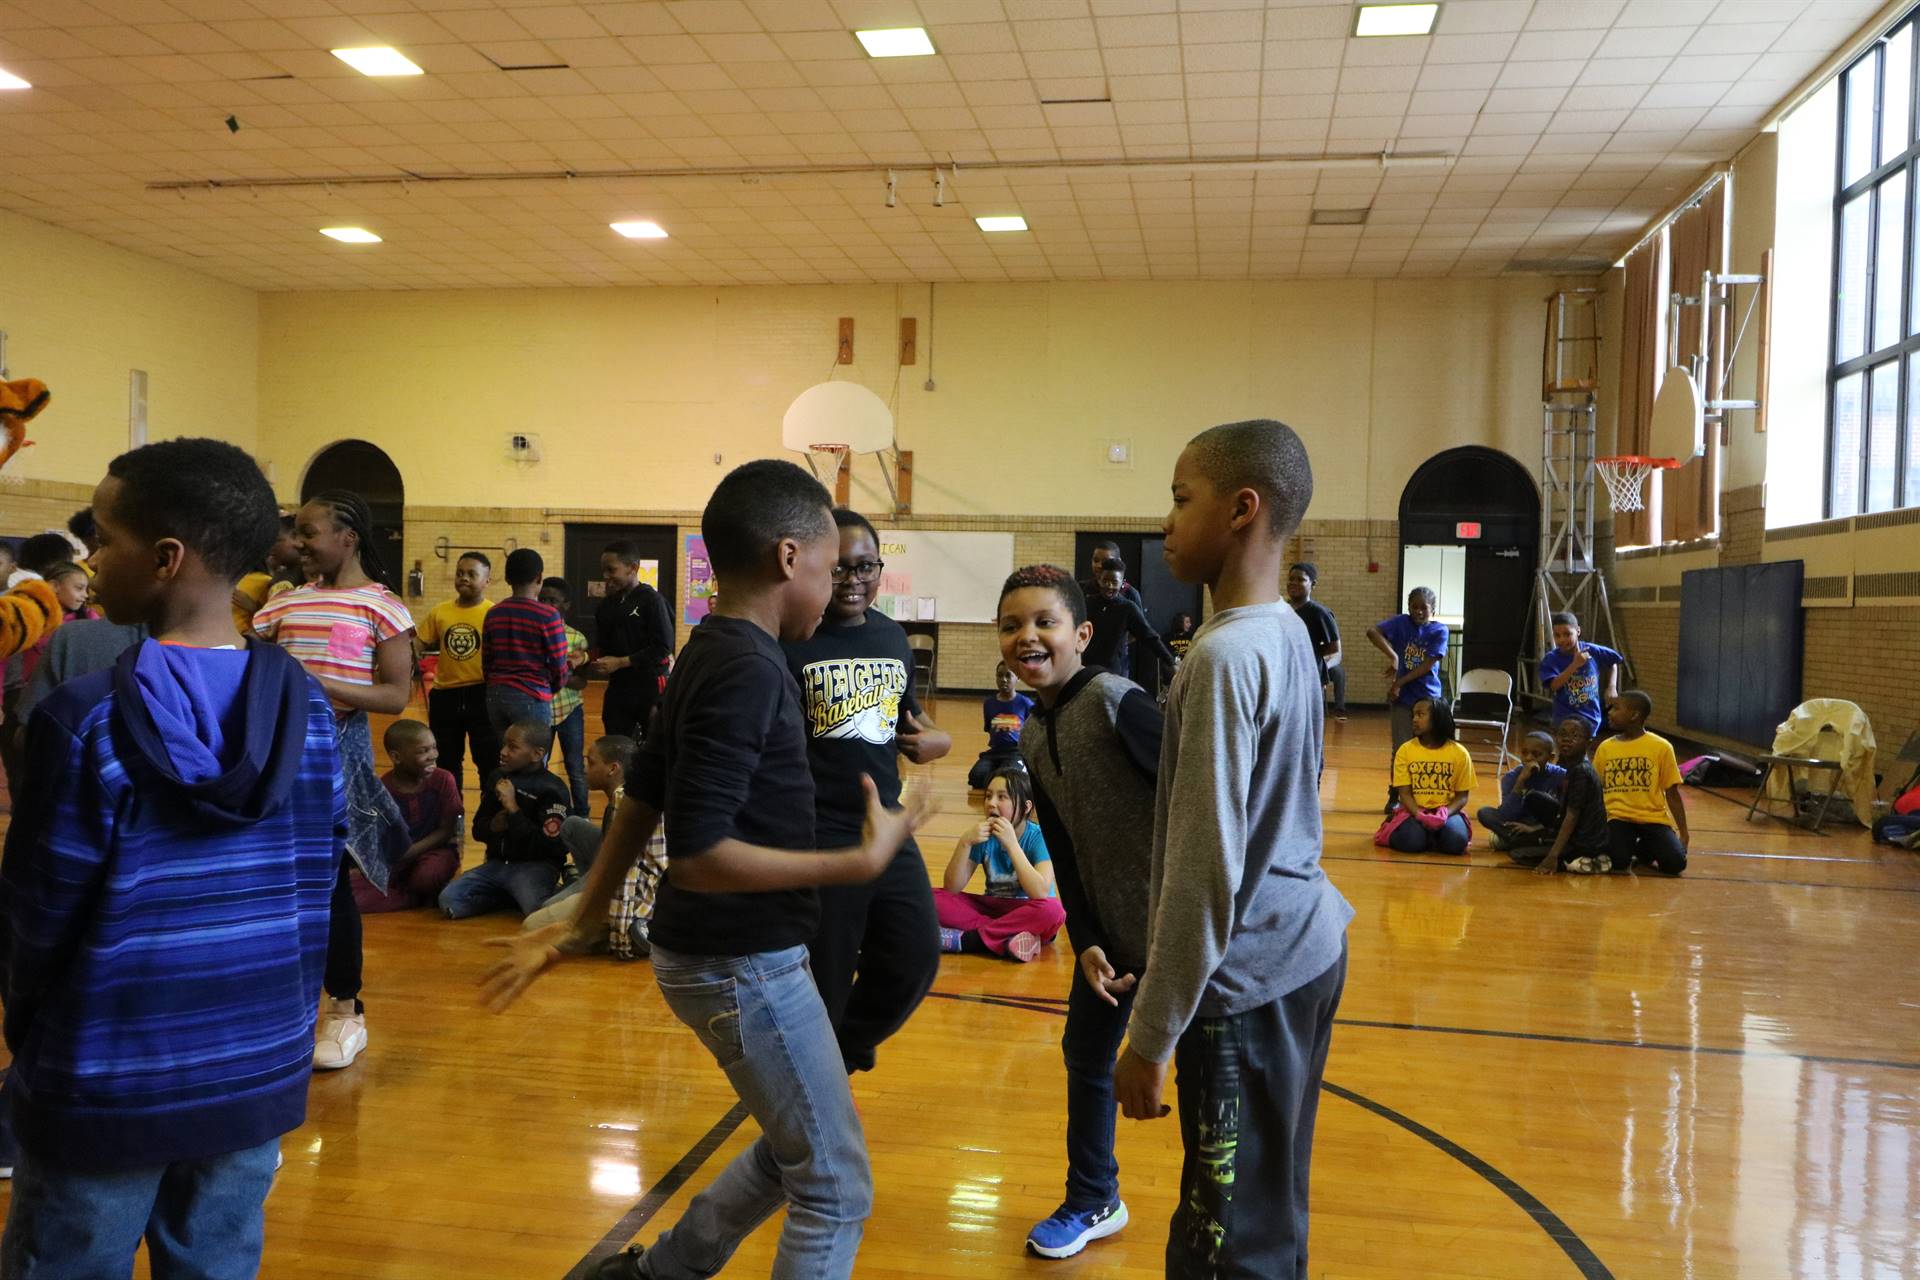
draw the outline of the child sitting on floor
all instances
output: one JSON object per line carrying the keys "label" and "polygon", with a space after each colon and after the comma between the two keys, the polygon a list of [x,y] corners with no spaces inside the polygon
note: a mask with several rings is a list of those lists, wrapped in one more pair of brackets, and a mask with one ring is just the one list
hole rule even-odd
{"label": "child sitting on floor", "polygon": [[1602,785],[1586,755],[1591,735],[1585,719],[1572,715],[1561,721],[1556,730],[1559,759],[1566,775],[1560,802],[1563,813],[1550,846],[1544,843],[1544,832],[1530,840],[1518,839],[1508,855],[1521,866],[1534,866],[1537,874],[1550,875],[1560,869],[1592,871],[1606,868],[1609,852],[1609,834]]}
{"label": "child sitting on floor", "polygon": [[1540,843],[1539,837],[1558,828],[1561,816],[1560,796],[1566,777],[1565,769],[1553,762],[1555,739],[1544,731],[1532,731],[1523,738],[1519,750],[1520,763],[1501,777],[1501,804],[1481,807],[1476,814],[1479,823],[1489,833],[1494,849],[1504,850],[1528,843]]}
{"label": "child sitting on floor", "polygon": [[1465,853],[1472,834],[1463,810],[1476,779],[1471,755],[1456,739],[1456,727],[1451,709],[1443,700],[1422,698],[1411,707],[1411,725],[1414,735],[1395,752],[1392,780],[1399,808],[1406,816],[1388,820],[1386,845],[1402,853],[1430,852],[1454,855]]}
{"label": "child sitting on floor", "polygon": [[[610,735],[597,739],[586,753],[586,776],[590,788],[608,798],[600,823],[570,815],[562,826],[561,835],[581,876],[551,897],[522,923],[527,932],[560,921],[571,921],[577,904],[574,900],[588,884],[586,879],[625,792],[626,778],[631,774],[638,745],[626,736]],[[656,832],[617,890],[608,915],[606,934],[588,943],[594,954],[610,950],[621,959],[644,957],[650,953],[649,929],[653,905],[667,859],[664,833]]]}
{"label": "child sitting on floor", "polygon": [[1581,859],[1567,868],[1573,871],[1609,870],[1615,874],[1628,874],[1636,863],[1650,865],[1663,874],[1678,877],[1686,867],[1690,834],[1680,788],[1682,780],[1671,742],[1645,729],[1654,704],[1646,693],[1628,689],[1608,706],[1608,720],[1615,733],[1594,750],[1593,765],[1603,785],[1609,826],[1610,866],[1581,866]]}
{"label": "child sitting on floor", "polygon": [[[1056,935],[1065,920],[1065,911],[1055,893],[1054,875],[1042,830],[1034,818],[1031,782],[1023,768],[1004,768],[990,777],[983,805],[985,818],[971,833],[960,838],[944,875],[944,887],[935,894],[943,952],[1003,955],[1027,963]],[[976,867],[985,866],[987,883],[985,894],[964,893]]]}
{"label": "child sitting on floor", "polygon": [[543,705],[540,719],[510,724],[500,751],[499,771],[489,778],[474,818],[474,832],[486,847],[486,861],[452,882],[441,893],[438,903],[449,919],[461,919],[511,907],[524,918],[546,902],[557,887],[568,850],[561,838],[570,798],[565,784],[544,766],[552,736]]}
{"label": "child sitting on floor", "polygon": [[348,869],[354,901],[363,914],[390,912],[431,906],[458,872],[461,855],[460,835],[464,817],[464,801],[451,773],[438,767],[438,743],[427,723],[401,718],[387,727],[382,743],[393,765],[380,780],[406,820],[411,843],[391,868],[388,892],[380,893],[357,867]]}
{"label": "child sitting on floor", "polygon": [[969,790],[984,790],[993,773],[1004,768],[1024,768],[1020,761],[1020,735],[1036,704],[1030,696],[1015,691],[1013,674],[1002,661],[996,668],[996,694],[983,700],[983,728],[989,735],[989,747],[977,758],[968,775]]}

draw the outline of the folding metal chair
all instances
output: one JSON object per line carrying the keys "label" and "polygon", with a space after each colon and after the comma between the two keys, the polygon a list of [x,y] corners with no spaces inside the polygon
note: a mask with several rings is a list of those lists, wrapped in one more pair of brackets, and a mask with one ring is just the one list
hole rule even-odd
{"label": "folding metal chair", "polygon": [[[1461,732],[1461,740],[1471,753],[1475,744],[1467,740],[1465,731],[1470,729],[1498,735],[1498,748],[1494,758],[1497,776],[1504,773],[1508,759],[1512,756],[1509,746],[1513,708],[1513,678],[1510,673],[1496,669],[1478,668],[1463,673],[1460,679],[1460,692],[1454,704],[1455,725]],[[1477,744],[1483,748],[1493,745],[1483,741]],[[1475,757],[1477,763],[1483,761],[1483,757]]]}
{"label": "folding metal chair", "polygon": [[911,684],[918,686],[917,698],[923,706],[934,696],[937,688],[937,643],[934,636],[922,633],[912,633],[907,637],[913,663],[913,669],[909,676]]}

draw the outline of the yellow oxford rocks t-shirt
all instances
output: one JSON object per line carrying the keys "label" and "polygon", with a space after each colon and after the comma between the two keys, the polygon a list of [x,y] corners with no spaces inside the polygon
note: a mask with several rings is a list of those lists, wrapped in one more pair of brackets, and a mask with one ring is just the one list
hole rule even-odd
{"label": "yellow oxford rocks t-shirt", "polygon": [[435,688],[450,689],[482,684],[484,680],[481,647],[482,625],[492,603],[483,599],[473,606],[463,606],[456,599],[440,603],[431,610],[417,630],[423,646],[439,648]]}
{"label": "yellow oxford rocks t-shirt", "polygon": [[1608,820],[1645,824],[1675,825],[1666,801],[1666,791],[1682,782],[1672,744],[1655,733],[1645,732],[1631,741],[1615,737],[1604,740],[1595,750],[1592,763],[1602,782]]}
{"label": "yellow oxford rocks t-shirt", "polygon": [[1447,807],[1456,793],[1468,791],[1475,785],[1475,772],[1471,757],[1466,748],[1456,741],[1448,741],[1438,748],[1425,747],[1417,738],[1404,742],[1395,754],[1392,780],[1395,788],[1410,787],[1416,801],[1424,810]]}

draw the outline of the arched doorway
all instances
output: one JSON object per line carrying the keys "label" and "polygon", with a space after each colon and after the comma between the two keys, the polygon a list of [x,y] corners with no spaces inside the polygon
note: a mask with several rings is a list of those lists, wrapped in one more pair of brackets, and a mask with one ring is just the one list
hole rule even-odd
{"label": "arched doorway", "polygon": [[301,486],[301,502],[309,501],[316,493],[332,489],[354,490],[367,501],[371,513],[386,585],[397,593],[402,590],[404,506],[404,486],[400,471],[390,458],[380,447],[362,440],[345,440],[326,447],[310,462]]}
{"label": "arched doorway", "polygon": [[1413,586],[1432,586],[1441,596],[1439,616],[1454,632],[1448,672],[1448,690],[1456,690],[1458,672],[1478,668],[1514,672],[1527,638],[1528,612],[1539,548],[1540,498],[1533,479],[1519,461],[1495,449],[1471,445],[1439,453],[1419,466],[1403,491],[1399,512],[1401,539],[1401,599]]}

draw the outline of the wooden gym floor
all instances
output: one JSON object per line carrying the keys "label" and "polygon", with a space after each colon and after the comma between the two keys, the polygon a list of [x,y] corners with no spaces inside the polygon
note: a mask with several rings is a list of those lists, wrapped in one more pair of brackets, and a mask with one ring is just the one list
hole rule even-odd
{"label": "wooden gym floor", "polygon": [[[1315,1158],[1312,1275],[1370,1278],[1920,1277],[1920,978],[1920,860],[1842,827],[1819,837],[1774,821],[1744,822],[1744,804],[1688,790],[1695,854],[1685,879],[1532,877],[1489,850],[1460,859],[1392,855],[1371,847],[1388,756],[1383,714],[1328,725],[1325,869],[1354,906],[1350,974],[1327,1073]],[[652,1238],[748,1139],[722,1074],[661,1003],[646,963],[576,960],[549,975],[505,1017],[477,1008],[474,981],[491,959],[481,941],[515,926],[505,915],[456,924],[422,911],[366,921],[370,1050],[352,1070],[314,1077],[309,1122],[285,1140],[285,1166],[268,1207],[269,1278],[567,1277],[595,1248]],[[1024,1232],[1061,1198],[1064,1082],[1057,1046],[1072,960],[1062,939],[1031,965],[950,955],[932,996],[855,1087],[876,1169],[877,1202],[856,1273],[863,1277],[1157,1277],[1180,1164],[1176,1122],[1120,1123],[1121,1180],[1134,1225],[1071,1261],[1025,1257]],[[937,710],[957,749],[929,770],[944,808],[920,841],[936,877],[970,815],[963,775],[982,744],[973,700],[943,700]],[[727,1274],[766,1275],[778,1219],[746,1243]]]}

